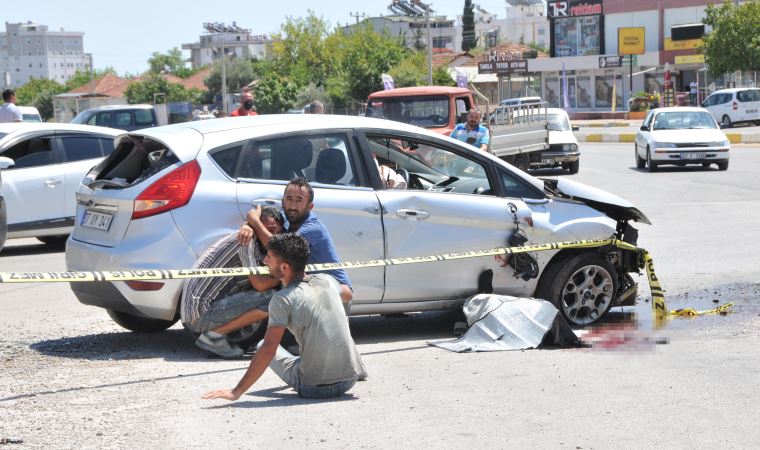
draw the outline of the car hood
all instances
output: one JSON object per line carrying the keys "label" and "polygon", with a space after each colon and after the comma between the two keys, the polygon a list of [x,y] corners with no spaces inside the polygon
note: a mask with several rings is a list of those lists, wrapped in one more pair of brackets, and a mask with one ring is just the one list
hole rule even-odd
{"label": "car hood", "polygon": [[727,140],[725,134],[719,129],[673,129],[671,130],[656,130],[652,131],[652,136],[655,142],[678,143],[709,142],[714,142]]}
{"label": "car hood", "polygon": [[552,190],[557,191],[566,196],[582,202],[599,211],[604,213],[614,220],[632,220],[647,224],[651,224],[650,220],[634,205],[628,201],[606,191],[564,178],[558,179],[543,179],[544,183]]}
{"label": "car hood", "polygon": [[549,144],[577,144],[578,143],[576,138],[571,130],[567,130],[561,131],[549,130]]}

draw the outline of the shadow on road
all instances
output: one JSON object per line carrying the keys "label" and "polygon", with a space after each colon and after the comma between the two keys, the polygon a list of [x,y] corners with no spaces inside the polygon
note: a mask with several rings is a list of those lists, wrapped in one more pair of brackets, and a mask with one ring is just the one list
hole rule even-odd
{"label": "shadow on road", "polygon": [[38,255],[54,253],[60,253],[65,251],[65,243],[55,244],[45,244],[40,242],[39,244],[13,245],[6,245],[0,253],[0,257],[25,256]]}
{"label": "shadow on road", "polygon": [[658,166],[654,172],[649,172],[646,168],[640,169],[635,166],[630,166],[629,168],[630,170],[644,173],[656,173],[661,172],[665,173],[672,172],[682,172],[686,173],[701,172],[719,172],[718,168],[714,164],[708,167],[704,167],[700,165],[676,166],[677,165]]}

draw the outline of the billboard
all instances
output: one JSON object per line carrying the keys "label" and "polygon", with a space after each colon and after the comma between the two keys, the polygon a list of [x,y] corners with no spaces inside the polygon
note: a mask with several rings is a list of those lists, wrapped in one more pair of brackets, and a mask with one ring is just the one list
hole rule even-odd
{"label": "billboard", "polygon": [[636,55],[645,53],[645,27],[620,27],[618,30],[618,55]]}

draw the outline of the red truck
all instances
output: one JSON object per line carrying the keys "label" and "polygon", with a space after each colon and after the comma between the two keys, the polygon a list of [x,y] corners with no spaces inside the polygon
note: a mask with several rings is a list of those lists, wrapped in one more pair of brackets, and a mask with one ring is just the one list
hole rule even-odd
{"label": "red truck", "polygon": [[438,86],[421,86],[385,90],[372,93],[368,99],[366,116],[378,117],[419,126],[449,136],[457,124],[466,121],[467,113],[471,108],[479,108],[482,112],[491,135],[489,151],[498,157],[522,169],[527,170],[532,152],[542,151],[548,148],[548,132],[545,103],[521,106],[500,106],[492,109],[486,101],[476,103],[472,91],[466,88]]}

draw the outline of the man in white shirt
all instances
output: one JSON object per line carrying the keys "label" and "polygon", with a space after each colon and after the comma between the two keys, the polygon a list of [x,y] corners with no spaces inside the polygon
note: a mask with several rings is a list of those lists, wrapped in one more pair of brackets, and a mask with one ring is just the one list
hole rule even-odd
{"label": "man in white shirt", "polygon": [[16,98],[15,91],[11,89],[7,89],[2,92],[4,104],[0,108],[0,123],[22,122],[23,118],[23,113],[15,106]]}

